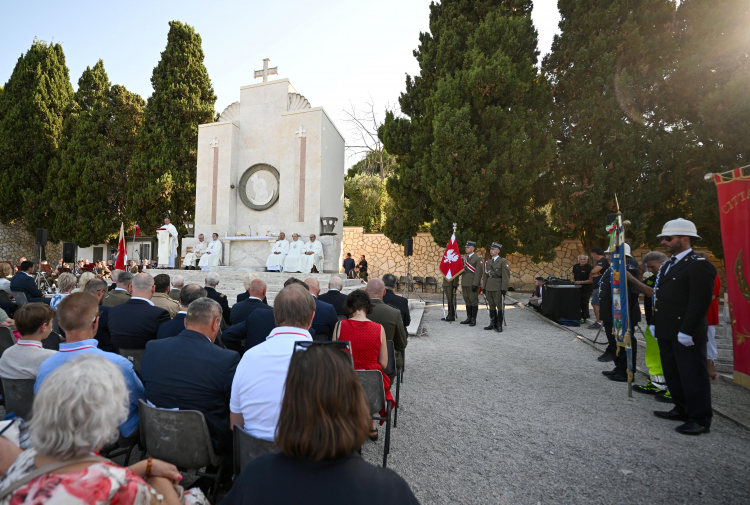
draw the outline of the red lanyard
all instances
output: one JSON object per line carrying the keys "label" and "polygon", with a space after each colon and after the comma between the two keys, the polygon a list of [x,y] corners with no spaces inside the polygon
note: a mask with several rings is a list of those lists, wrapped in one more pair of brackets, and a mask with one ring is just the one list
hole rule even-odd
{"label": "red lanyard", "polygon": [[91,348],[95,348],[95,346],[89,345],[87,346],[85,346],[73,349],[68,349],[62,350],[62,349],[58,352],[71,352],[86,349]]}

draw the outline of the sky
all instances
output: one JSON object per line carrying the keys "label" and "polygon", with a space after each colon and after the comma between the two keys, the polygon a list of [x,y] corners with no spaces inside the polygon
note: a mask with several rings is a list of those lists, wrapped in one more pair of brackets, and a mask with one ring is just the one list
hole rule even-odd
{"label": "sky", "polygon": [[[83,71],[101,58],[112,84],[120,84],[147,99],[152,92],[150,77],[165,47],[169,21],[178,20],[194,27],[201,36],[206,66],[217,97],[217,113],[239,99],[239,87],[261,81],[253,78],[254,70],[262,69],[264,58],[271,58],[270,66],[279,66],[279,74],[268,79],[289,78],[296,90],[307,98],[313,107],[322,106],[350,145],[354,140],[343,111],[363,107],[371,100],[381,118],[387,106],[396,106],[400,92],[404,90],[406,74],[415,75],[420,70],[412,52],[419,44],[419,33],[429,30],[429,0],[380,0],[376,2],[357,0],[277,1],[238,0],[209,2],[188,0],[131,0],[124,2],[38,0],[32,3],[16,2],[3,5],[4,23],[0,35],[0,81],[3,85],[10,76],[18,58],[27,51],[35,38],[62,44],[74,89]],[[534,0],[533,20],[539,33],[539,49],[542,56],[549,51],[559,21],[556,0]],[[347,156],[347,167],[358,160],[355,156]]]}

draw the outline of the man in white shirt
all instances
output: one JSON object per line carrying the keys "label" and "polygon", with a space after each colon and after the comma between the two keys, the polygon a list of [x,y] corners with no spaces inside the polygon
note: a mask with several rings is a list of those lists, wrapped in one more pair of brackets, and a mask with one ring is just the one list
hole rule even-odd
{"label": "man in white shirt", "polygon": [[304,252],[299,261],[300,272],[305,273],[310,273],[313,271],[313,267],[316,268],[317,273],[322,273],[324,256],[323,255],[323,247],[321,242],[316,240],[316,236],[312,233],[309,237],[310,241],[306,244]]}
{"label": "man in white shirt", "polygon": [[289,245],[288,255],[286,256],[282,266],[284,272],[301,272],[300,265],[301,256],[305,249],[305,245],[303,241],[299,240],[299,235],[295,232],[292,236],[292,241]]}
{"label": "man in white shirt", "polygon": [[22,336],[17,343],[3,352],[0,361],[0,377],[8,379],[36,379],[37,374],[40,366],[47,358],[56,353],[54,350],[44,349],[41,342],[48,337],[52,329],[52,321],[56,312],[46,304],[33,303],[25,305],[16,311],[14,315],[15,326]]}
{"label": "man in white shirt", "polygon": [[198,263],[202,270],[208,270],[208,267],[221,265],[222,244],[217,233],[212,233],[212,241],[207,247],[205,252],[201,257]]}
{"label": "man in white shirt", "polygon": [[289,242],[285,240],[285,235],[282,231],[279,236],[279,240],[275,244],[270,255],[268,256],[266,264],[266,271],[283,271],[284,260],[289,252]]}
{"label": "man in white shirt", "polygon": [[191,252],[187,253],[184,259],[185,265],[185,269],[195,269],[198,262],[202,256],[206,251],[208,244],[204,240],[204,235],[200,234],[198,238],[199,239],[199,243],[192,247]]}
{"label": "man in white shirt", "polygon": [[309,330],[315,314],[315,300],[305,288],[295,284],[291,284],[283,289],[275,298],[273,311],[277,326],[269,335],[266,341],[251,348],[243,356],[236,370],[232,385],[230,404],[230,424],[243,426],[252,436],[273,442],[280,411],[288,368],[295,342],[300,341],[312,341]]}

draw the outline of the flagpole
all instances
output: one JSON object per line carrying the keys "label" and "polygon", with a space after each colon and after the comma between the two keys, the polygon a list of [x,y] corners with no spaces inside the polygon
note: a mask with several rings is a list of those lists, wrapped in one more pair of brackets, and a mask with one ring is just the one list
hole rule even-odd
{"label": "flagpole", "polygon": [[[635,336],[630,334],[630,329],[631,325],[629,307],[629,297],[627,281],[627,267],[626,258],[624,252],[625,236],[622,215],[619,206],[619,202],[615,193],[617,212],[618,227],[617,240],[617,251],[619,256],[621,249],[620,262],[620,284],[621,318],[621,322],[627,322],[627,326],[622,323],[623,340],[626,354],[627,370],[628,398],[632,398],[632,384],[634,376],[634,365],[632,361],[632,344],[631,340]],[[624,269],[625,274],[624,279],[622,273]]]}
{"label": "flagpole", "polygon": [[[135,254],[136,252],[136,248],[135,244],[136,232],[138,226],[137,221],[136,221],[134,225],[134,232],[132,244],[133,248],[133,260],[136,256]],[[136,266],[138,266],[138,261],[136,261]],[[139,259],[140,261],[140,257],[139,255]]]}

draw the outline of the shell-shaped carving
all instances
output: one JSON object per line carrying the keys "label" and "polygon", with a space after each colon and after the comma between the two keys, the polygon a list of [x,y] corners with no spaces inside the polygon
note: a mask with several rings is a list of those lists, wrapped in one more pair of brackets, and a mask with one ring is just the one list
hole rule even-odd
{"label": "shell-shaped carving", "polygon": [[219,118],[220,122],[228,121],[232,121],[238,124],[240,123],[240,105],[239,101],[233,103],[224,109]]}
{"label": "shell-shaped carving", "polygon": [[311,108],[309,101],[303,96],[297,93],[288,93],[288,111],[291,111],[304,109]]}

